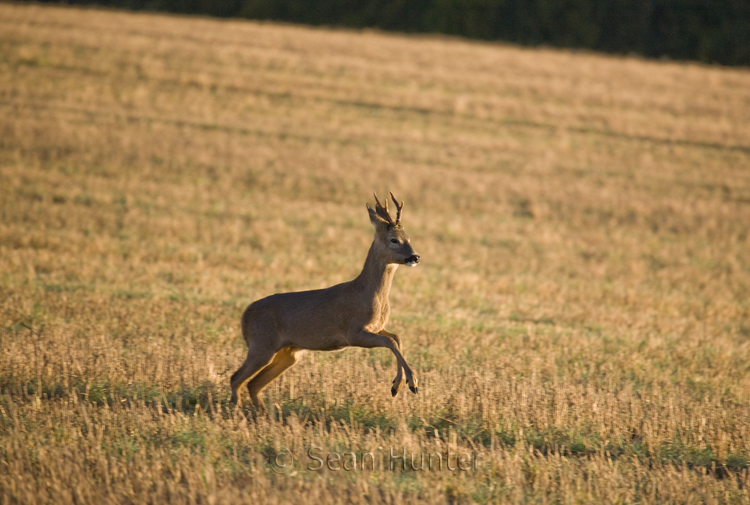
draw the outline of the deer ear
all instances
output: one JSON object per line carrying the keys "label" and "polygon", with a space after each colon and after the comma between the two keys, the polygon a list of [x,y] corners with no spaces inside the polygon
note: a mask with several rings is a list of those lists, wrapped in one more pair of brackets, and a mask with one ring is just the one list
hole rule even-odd
{"label": "deer ear", "polygon": [[389,223],[377,214],[377,212],[367,204],[366,204],[368,211],[371,223],[377,228],[382,226],[387,227],[389,226]]}

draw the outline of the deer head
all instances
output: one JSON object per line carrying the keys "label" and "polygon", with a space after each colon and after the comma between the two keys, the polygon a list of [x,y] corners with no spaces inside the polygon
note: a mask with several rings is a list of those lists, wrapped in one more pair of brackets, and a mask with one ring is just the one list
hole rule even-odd
{"label": "deer head", "polygon": [[388,201],[383,205],[375,194],[376,205],[374,210],[367,204],[370,219],[376,230],[373,246],[377,248],[378,252],[387,263],[403,264],[413,267],[420,263],[420,257],[410,245],[410,240],[401,223],[401,219],[404,203],[399,204],[391,192],[391,197],[396,208],[396,220],[392,218],[388,210]]}

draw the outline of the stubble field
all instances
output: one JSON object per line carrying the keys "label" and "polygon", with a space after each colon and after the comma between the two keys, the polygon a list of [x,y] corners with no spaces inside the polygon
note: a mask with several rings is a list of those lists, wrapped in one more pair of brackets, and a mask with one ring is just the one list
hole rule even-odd
{"label": "stubble field", "polygon": [[[731,69],[427,38],[91,10],[0,3],[0,503],[714,503],[750,501],[750,71]],[[406,358],[419,376],[420,394],[389,395],[396,364],[387,349],[310,354],[264,392],[268,415],[229,405],[229,378],[245,358],[239,318],[247,303],[275,292],[322,288],[357,276],[373,235],[364,203],[390,190],[406,202],[403,221],[423,264],[396,272],[390,330],[402,336]],[[369,452],[377,464],[360,465]]]}

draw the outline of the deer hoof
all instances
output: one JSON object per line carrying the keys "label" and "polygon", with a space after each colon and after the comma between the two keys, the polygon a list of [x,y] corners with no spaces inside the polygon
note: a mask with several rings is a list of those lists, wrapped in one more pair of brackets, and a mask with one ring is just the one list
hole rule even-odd
{"label": "deer hoof", "polygon": [[398,391],[398,390],[394,385],[391,389],[391,393],[394,398],[397,395]]}
{"label": "deer hoof", "polygon": [[411,393],[417,394],[418,392],[418,387],[411,387],[410,385],[409,389],[413,392]]}

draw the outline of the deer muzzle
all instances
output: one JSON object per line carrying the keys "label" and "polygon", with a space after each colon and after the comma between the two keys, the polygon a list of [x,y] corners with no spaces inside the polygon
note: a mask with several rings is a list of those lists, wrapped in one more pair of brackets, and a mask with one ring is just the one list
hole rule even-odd
{"label": "deer muzzle", "polygon": [[420,256],[416,254],[413,254],[413,255],[405,259],[404,262],[407,266],[413,267],[417,265],[420,261]]}

